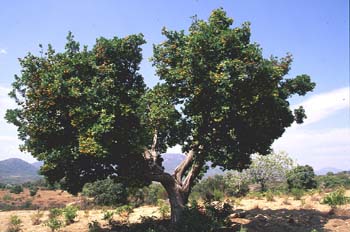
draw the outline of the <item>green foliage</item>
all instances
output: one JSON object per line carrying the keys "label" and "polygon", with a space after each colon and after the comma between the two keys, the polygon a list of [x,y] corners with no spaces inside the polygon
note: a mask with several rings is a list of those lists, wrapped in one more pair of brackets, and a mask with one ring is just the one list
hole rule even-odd
{"label": "green foliage", "polygon": [[101,205],[111,206],[111,205],[115,206],[123,204],[125,204],[127,201],[128,194],[127,190],[124,185],[120,183],[116,183],[111,179],[108,178],[104,180],[99,180],[92,183],[86,183],[83,188],[82,193],[84,195],[89,197],[93,197],[96,204]]}
{"label": "green foliage", "polygon": [[12,215],[11,214],[10,219],[7,230],[5,231],[8,232],[17,232],[21,231],[22,223],[21,219],[16,215]]}
{"label": "green foliage", "polygon": [[91,232],[99,232],[103,231],[101,226],[99,222],[96,220],[93,221],[88,223],[88,231]]}
{"label": "green foliage", "polygon": [[68,206],[64,208],[62,212],[63,212],[63,215],[65,219],[66,224],[68,225],[74,222],[75,217],[76,219],[78,209],[74,206]]}
{"label": "green foliage", "polygon": [[227,191],[228,191],[228,187],[227,182],[226,183],[223,175],[214,175],[216,176],[206,178],[195,185],[191,194],[195,195],[196,194],[197,194],[203,199],[207,201],[216,200],[221,200],[224,196]]}
{"label": "green foliage", "polygon": [[10,187],[10,192],[13,193],[18,194],[22,192],[23,192],[23,187],[20,185],[12,185],[14,186]]}
{"label": "green foliage", "polygon": [[54,217],[51,217],[53,218],[49,218],[45,223],[45,227],[46,226],[50,228],[52,232],[59,230],[63,225],[62,220],[61,222],[58,218]]}
{"label": "green foliage", "polygon": [[340,205],[344,205],[345,204],[350,203],[350,197],[346,197],[345,193],[345,189],[343,188],[338,188],[338,189],[333,192],[332,192],[325,196],[323,200],[322,201],[323,204],[327,204],[334,208]]}
{"label": "green foliage", "polygon": [[303,189],[310,189],[315,188],[317,187],[317,183],[315,179],[315,175],[314,171],[312,167],[308,165],[304,165],[306,166],[298,166],[294,168],[287,173],[287,180],[288,188],[290,189],[294,188]]}
{"label": "green foliage", "polygon": [[46,51],[37,56],[30,53],[20,60],[21,74],[16,76],[10,96],[18,102],[19,108],[6,111],[6,119],[18,127],[19,137],[24,143],[20,148],[29,152],[39,160],[44,161],[41,171],[51,183],[62,180],[62,187],[73,193],[79,192],[85,183],[117,174],[136,184],[140,183],[140,173],[144,172],[146,165],[143,156],[146,138],[137,109],[140,105],[140,100],[145,92],[145,86],[142,76],[138,73],[139,65],[142,59],[140,46],[145,43],[142,34],[129,36],[124,38],[115,37],[111,39],[98,38],[91,51],[85,47],[81,49],[79,43],[75,41],[73,36],[70,32],[67,37],[67,43],[63,52],[56,52],[50,44]]}
{"label": "green foliage", "polygon": [[9,194],[5,194],[3,197],[4,202],[5,201],[9,201],[13,200],[13,197]]}
{"label": "green foliage", "polygon": [[210,232],[220,227],[220,224],[212,217],[207,215],[199,210],[198,209],[196,204],[193,204],[193,205],[187,208],[184,212],[184,213],[178,222],[175,227],[175,231],[180,232],[195,232],[199,231],[204,232]]}
{"label": "green foliage", "polygon": [[112,211],[104,211],[103,214],[102,220],[108,221],[109,224],[112,224],[114,212]]}
{"label": "green foliage", "polygon": [[168,203],[163,200],[159,199],[157,204],[159,208],[159,211],[163,219],[164,218],[165,218],[169,216],[170,212],[170,207]]}
{"label": "green foliage", "polygon": [[296,200],[300,200],[305,193],[303,189],[293,188],[290,190],[290,192],[294,198]]}
{"label": "green foliage", "polygon": [[208,21],[194,19],[187,33],[183,31],[170,31],[165,28],[161,31],[165,37],[165,41],[154,47],[153,63],[160,78],[164,81],[163,88],[167,88],[168,95],[177,104],[181,105],[181,112],[185,120],[183,120],[184,145],[185,150],[203,147],[200,157],[207,161],[212,161],[214,166],[219,165],[225,168],[244,168],[249,162],[249,155],[253,153],[267,154],[273,141],[282,135],[284,129],[294,122],[301,123],[305,115],[301,107],[293,113],[290,109],[288,100],[291,95],[296,94],[303,95],[312,90],[315,85],[306,74],[290,79],[284,78],[290,68],[292,57],[288,55],[280,60],[275,57],[266,60],[258,44],[250,42],[250,23],[245,23],[240,27],[232,28],[233,19],[226,16],[226,12],[221,9],[212,11]]}
{"label": "green foliage", "polygon": [[327,175],[319,176],[316,177],[318,184],[320,187],[329,188],[337,188],[342,186],[346,188],[350,188],[350,173],[346,172],[342,172],[335,174],[331,173],[327,173]]}
{"label": "green foliage", "polygon": [[61,215],[62,215],[62,211],[63,213],[62,209],[56,208],[51,208],[49,211],[49,218],[56,218]]}
{"label": "green foliage", "polygon": [[35,196],[37,194],[38,188],[39,187],[33,186],[29,188],[30,196]]}

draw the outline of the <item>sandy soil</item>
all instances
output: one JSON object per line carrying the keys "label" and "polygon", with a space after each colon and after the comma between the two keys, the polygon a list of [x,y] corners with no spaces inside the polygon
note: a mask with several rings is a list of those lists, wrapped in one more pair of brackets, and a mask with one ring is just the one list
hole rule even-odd
{"label": "sandy soil", "polygon": [[[266,199],[250,198],[247,197],[234,202],[234,211],[238,213],[244,211],[244,216],[236,217],[231,217],[232,227],[229,231],[238,231],[242,224],[250,232],[276,232],[291,231],[310,232],[313,228],[319,232],[323,231],[350,232],[350,204],[337,208],[339,209],[333,210],[328,206],[319,203],[326,193],[316,194],[304,196],[301,200],[295,200],[291,197],[283,196],[274,197],[274,201],[267,201]],[[11,214],[19,216],[22,221],[22,231],[27,232],[44,232],[51,230],[42,224],[33,226],[31,218],[37,211],[33,210],[0,211],[0,231],[6,231]],[[82,210],[78,212],[78,216],[73,224],[66,226],[59,231],[64,232],[71,232],[76,231],[83,232],[88,231],[88,223],[97,220],[104,228],[108,229],[108,223],[102,219],[103,215],[103,210],[94,210]],[[141,216],[151,216],[160,217],[157,207],[147,206],[136,208],[129,218],[129,223],[139,223]],[[66,203],[69,204],[69,198],[73,202],[79,201],[79,198],[71,196],[71,199],[65,195],[67,193],[61,193],[59,196],[64,198]],[[52,192],[41,192],[41,196],[48,200],[57,194]],[[43,223],[48,217],[48,211],[41,211],[45,214],[40,219]],[[112,218],[116,221],[123,220],[115,214]],[[53,201],[57,203],[60,198],[55,198]],[[346,195],[350,196],[350,191],[348,190]],[[49,205],[45,200],[42,204]],[[33,202],[38,200],[34,198]]]}

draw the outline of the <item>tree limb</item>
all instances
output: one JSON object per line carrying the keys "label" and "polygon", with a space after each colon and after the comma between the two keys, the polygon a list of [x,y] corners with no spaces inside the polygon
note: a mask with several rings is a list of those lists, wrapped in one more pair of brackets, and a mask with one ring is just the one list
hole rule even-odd
{"label": "tree limb", "polygon": [[194,151],[192,150],[190,151],[189,151],[186,157],[176,168],[173,175],[178,182],[182,184],[182,178],[185,172],[187,171],[191,164],[193,160],[194,155]]}

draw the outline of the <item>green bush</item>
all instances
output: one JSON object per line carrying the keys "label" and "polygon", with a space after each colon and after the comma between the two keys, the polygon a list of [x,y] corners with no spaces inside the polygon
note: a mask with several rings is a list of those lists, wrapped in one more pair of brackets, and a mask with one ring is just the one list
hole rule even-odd
{"label": "green bush", "polygon": [[317,184],[314,171],[312,167],[308,165],[304,165],[306,166],[297,166],[287,173],[287,181],[288,187],[290,190],[294,188],[299,189],[309,189],[316,188]]}
{"label": "green bush", "polygon": [[23,192],[23,187],[20,185],[15,185],[11,187],[10,188],[10,192],[13,193],[18,194],[22,192]]}
{"label": "green bush", "polygon": [[301,196],[304,196],[304,190],[296,188],[292,188],[290,192],[295,200],[299,200],[303,197]]}
{"label": "green bush", "polygon": [[82,195],[88,196],[89,197],[93,197],[96,204],[100,205],[111,206],[116,206],[121,205],[127,203],[127,199],[128,195],[127,191],[124,185],[120,183],[116,183],[111,179],[107,178],[109,179],[94,181],[96,182],[85,184],[82,191]]}
{"label": "green bush", "polygon": [[198,210],[197,205],[198,204],[192,204],[190,207],[186,208],[182,216],[179,220],[175,227],[175,231],[178,232],[211,232],[217,229],[221,226],[213,217],[209,216],[202,212]]}
{"label": "green bush", "polygon": [[49,218],[56,218],[62,214],[62,209],[56,208],[51,208],[49,211]]}
{"label": "green bush", "polygon": [[45,226],[49,227],[50,228],[52,232],[59,230],[63,225],[62,221],[61,221],[55,217],[51,218],[50,218],[45,222]]}
{"label": "green bush", "polygon": [[322,201],[323,204],[327,204],[331,206],[333,208],[337,207],[339,205],[343,205],[349,203],[350,203],[350,198],[345,196],[345,190],[344,188],[340,188],[336,190],[335,191],[330,193],[326,196],[324,198]]}
{"label": "green bush", "polygon": [[39,187],[33,186],[32,186],[29,188],[30,196],[35,196],[37,194],[38,188]]}
{"label": "green bush", "polygon": [[68,225],[74,222],[75,217],[76,219],[78,209],[74,206],[67,206],[67,207],[63,209],[63,213],[65,220],[66,224]]}
{"label": "green bush", "polygon": [[16,215],[11,215],[10,217],[10,221],[7,229],[6,232],[17,232],[21,231],[22,222],[20,218]]}
{"label": "green bush", "polygon": [[335,174],[331,173],[327,173],[327,175],[319,176],[317,178],[318,185],[325,188],[333,188],[331,189],[337,188],[342,186],[346,188],[350,188],[350,173],[346,172],[342,172]]}
{"label": "green bush", "polygon": [[161,199],[159,199],[158,202],[159,211],[163,219],[164,218],[165,218],[169,216],[170,212],[170,208],[169,204],[165,201]]}

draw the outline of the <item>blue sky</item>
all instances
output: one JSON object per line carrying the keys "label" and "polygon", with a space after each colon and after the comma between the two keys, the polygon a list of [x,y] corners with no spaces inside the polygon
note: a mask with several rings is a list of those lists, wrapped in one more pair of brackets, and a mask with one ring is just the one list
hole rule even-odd
{"label": "blue sky", "polygon": [[[15,106],[7,96],[14,74],[19,73],[20,69],[17,58],[25,56],[27,52],[38,53],[39,49],[38,44],[46,45],[50,42],[58,52],[63,49],[67,32],[71,30],[81,44],[92,46],[98,36],[110,38],[116,36],[122,37],[134,33],[143,33],[147,42],[143,47],[144,60],[141,69],[147,84],[152,87],[158,80],[148,59],[152,54],[152,45],[160,42],[164,39],[160,33],[163,26],[176,30],[187,29],[191,22],[190,16],[196,15],[202,19],[207,19],[213,9],[223,7],[234,20],[234,26],[238,26],[245,21],[251,21],[252,40],[260,44],[266,57],[273,55],[282,57],[288,52],[293,53],[294,61],[289,76],[308,73],[317,84],[315,91],[304,97],[297,97],[290,99],[294,108],[303,103],[309,116],[304,125],[294,125],[272,146],[277,150],[285,150],[300,163],[313,165],[317,169],[329,166],[347,169],[350,165],[349,50],[349,0],[293,0],[288,1],[272,0],[243,0],[213,1],[207,0],[159,1],[138,1],[134,0],[122,1],[77,1],[16,1],[0,1],[0,27],[2,32],[0,38],[0,160],[11,157],[20,157],[28,161],[35,161],[29,154],[21,154],[17,147],[19,142],[16,138],[16,130],[13,126],[7,125],[3,117],[6,108]],[[171,151],[178,151],[178,146]]]}

